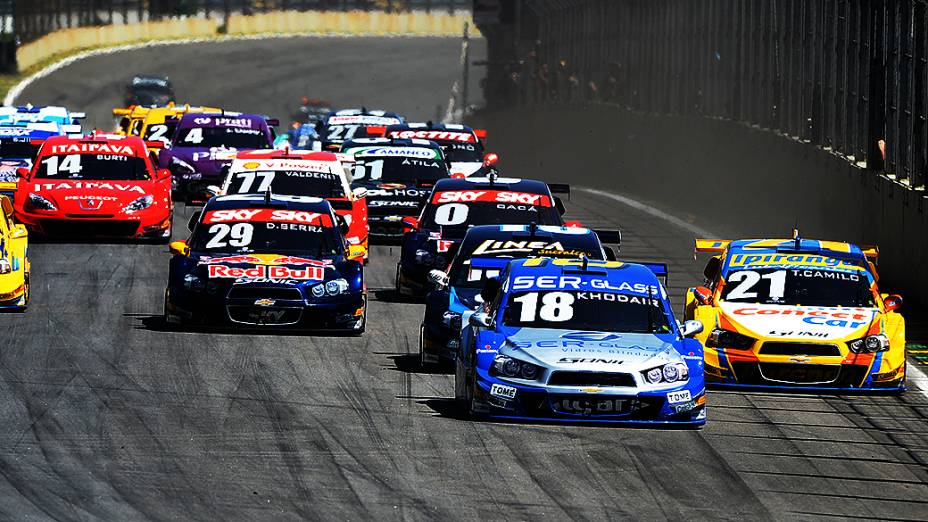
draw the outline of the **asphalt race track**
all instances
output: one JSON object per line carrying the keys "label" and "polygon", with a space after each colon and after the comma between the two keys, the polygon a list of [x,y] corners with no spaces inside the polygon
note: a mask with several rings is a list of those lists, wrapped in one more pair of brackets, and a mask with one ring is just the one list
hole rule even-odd
{"label": "asphalt race track", "polygon": [[[903,397],[829,396],[710,392],[708,425],[699,431],[489,423],[460,420],[449,399],[453,394],[451,375],[417,373],[417,330],[423,306],[391,301],[396,249],[375,248],[367,275],[372,298],[367,332],[362,338],[165,332],[159,321],[169,256],[164,246],[125,244],[32,244],[33,297],[26,315],[0,315],[0,519],[228,519],[233,520],[492,519],[687,519],[784,520],[844,518],[916,520],[928,517],[928,398],[914,384]],[[170,73],[181,99],[286,117],[300,95],[330,98],[335,105],[390,108],[416,118],[433,118],[444,110],[452,84],[460,76],[458,39],[285,39],[165,47],[92,58],[60,70],[30,87],[19,102],[64,104],[89,111],[93,124],[110,127],[109,110],[120,102],[122,84],[135,72]],[[702,267],[692,260],[692,232],[598,195],[576,191],[568,204],[569,216],[591,226],[621,226],[625,239],[621,254],[628,259],[669,260],[672,296],[698,280]],[[184,208],[178,205],[175,236],[183,238]],[[490,143],[507,138],[490,131]]]}

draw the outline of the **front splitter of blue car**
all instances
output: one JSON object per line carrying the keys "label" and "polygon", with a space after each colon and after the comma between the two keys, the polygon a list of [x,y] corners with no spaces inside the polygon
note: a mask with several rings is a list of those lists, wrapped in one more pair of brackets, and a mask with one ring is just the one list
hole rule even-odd
{"label": "front splitter of blue car", "polygon": [[[541,422],[673,425],[701,426],[706,423],[705,388],[701,379],[692,379],[682,386],[651,391],[640,391],[636,393],[605,387],[590,387],[570,389],[563,387],[529,386],[502,380],[490,375],[484,370],[478,370],[476,386],[474,390],[474,415],[494,419]],[[668,396],[689,392],[690,399],[670,404]],[[511,400],[501,396],[511,392],[513,388],[515,392]]]}

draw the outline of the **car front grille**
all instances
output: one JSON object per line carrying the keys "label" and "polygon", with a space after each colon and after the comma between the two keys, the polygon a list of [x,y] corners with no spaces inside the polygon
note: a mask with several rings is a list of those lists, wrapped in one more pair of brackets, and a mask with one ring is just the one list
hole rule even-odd
{"label": "car front grille", "polygon": [[841,352],[837,345],[829,344],[807,343],[787,342],[765,342],[760,349],[759,354],[766,355],[775,355],[796,356],[800,355],[811,356],[840,356]]}
{"label": "car front grille", "polygon": [[46,234],[52,236],[107,237],[125,237],[134,236],[138,230],[139,221],[124,221],[89,219],[61,220],[47,219],[41,221],[42,231]]}
{"label": "car front grille", "polygon": [[285,307],[243,306],[231,305],[226,307],[229,317],[233,322],[242,324],[258,326],[282,326],[297,324],[301,320],[303,308]]}
{"label": "car front grille", "polygon": [[548,381],[548,385],[553,386],[592,386],[615,387],[635,387],[636,383],[634,377],[629,373],[585,372],[556,371],[551,374]]}
{"label": "car front grille", "polygon": [[853,388],[859,387],[867,373],[869,367],[862,365],[818,365],[799,363],[767,363],[733,362],[732,366],[738,383],[744,385],[784,385]]}

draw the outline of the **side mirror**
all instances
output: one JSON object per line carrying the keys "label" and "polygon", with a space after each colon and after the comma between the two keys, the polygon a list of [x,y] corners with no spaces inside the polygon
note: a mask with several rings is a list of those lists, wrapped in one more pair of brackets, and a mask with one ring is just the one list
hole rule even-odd
{"label": "side mirror", "polygon": [[185,256],[189,255],[190,249],[188,245],[186,240],[180,240],[169,243],[169,247],[170,253],[173,255],[178,255]]}
{"label": "side mirror", "polygon": [[211,196],[215,196],[219,194],[221,189],[218,186],[214,185],[208,185],[205,190]]}
{"label": "side mirror", "polygon": [[693,289],[693,293],[694,297],[699,304],[703,305],[707,305],[711,304],[712,300],[712,292],[707,287],[703,286],[698,286]]}
{"label": "side mirror", "polygon": [[193,212],[188,221],[187,226],[188,230],[192,232],[199,221],[202,211],[198,210]]}
{"label": "side mirror", "polygon": [[559,215],[563,216],[566,212],[566,208],[563,202],[560,197],[555,196],[554,199],[554,203],[555,207],[559,214]]}
{"label": "side mirror", "polygon": [[481,290],[480,295],[484,303],[489,303],[493,301],[501,288],[501,284],[498,278],[490,278],[485,281],[483,288]]}
{"label": "side mirror", "polygon": [[495,153],[489,153],[484,156],[483,163],[484,166],[487,167],[491,166],[497,163],[499,159],[498,155]]}
{"label": "side mirror", "polygon": [[347,234],[349,230],[349,225],[347,221],[344,216],[335,213],[335,219],[337,224],[340,231],[343,236]]}
{"label": "side mirror", "polygon": [[483,312],[475,312],[469,316],[469,322],[472,326],[488,328],[493,323],[489,315]]}
{"label": "side mirror", "polygon": [[419,221],[417,217],[411,216],[407,216],[402,219],[402,223],[404,226],[404,232],[411,232],[419,229]]}
{"label": "side mirror", "polygon": [[17,224],[12,227],[11,234],[11,239],[17,239],[24,238],[28,236],[28,229],[23,224]]}
{"label": "side mirror", "polygon": [[702,322],[694,320],[687,320],[682,326],[681,333],[684,338],[690,338],[702,332],[704,328]]}
{"label": "side mirror", "polygon": [[616,261],[617,257],[616,253],[614,249],[608,246],[604,246],[603,249],[605,253],[605,256],[606,260],[611,261]]}
{"label": "side mirror", "polygon": [[157,172],[157,178],[160,180],[170,179],[172,176],[171,171],[168,169],[158,169]]}
{"label": "side mirror", "polygon": [[565,227],[574,228],[582,228],[583,226],[581,222],[577,221],[566,221],[564,224]]}
{"label": "side mirror", "polygon": [[428,276],[428,280],[434,284],[437,288],[443,289],[448,287],[450,282],[448,275],[442,270],[433,269],[429,272]]}
{"label": "side mirror", "polygon": [[721,261],[719,257],[712,257],[708,261],[704,270],[704,274],[705,278],[709,281],[714,281],[717,277],[721,268]]}
{"label": "side mirror", "polygon": [[357,199],[361,199],[366,197],[368,192],[366,188],[364,187],[357,187],[352,190],[352,192],[353,196]]}
{"label": "side mirror", "polygon": [[883,299],[884,307],[886,312],[894,311],[899,309],[903,306],[903,301],[902,297],[896,294],[887,296]]}
{"label": "side mirror", "polygon": [[17,176],[21,178],[28,178],[29,176],[30,170],[27,168],[21,167],[16,169]]}

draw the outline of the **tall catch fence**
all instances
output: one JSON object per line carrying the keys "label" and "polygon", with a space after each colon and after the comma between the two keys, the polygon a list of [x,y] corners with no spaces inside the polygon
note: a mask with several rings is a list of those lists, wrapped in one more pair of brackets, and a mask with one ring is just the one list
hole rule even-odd
{"label": "tall catch fence", "polygon": [[676,115],[699,115],[745,122],[778,131],[838,153],[859,164],[883,173],[909,189],[923,192],[928,176],[928,5],[925,0],[660,0],[502,0],[509,20],[495,19],[480,30],[491,40],[486,99],[502,104],[545,102],[611,102],[638,111]]}
{"label": "tall catch fence", "polygon": [[233,14],[255,14],[267,12],[292,10],[301,11],[381,11],[392,12],[415,11],[462,11],[471,9],[471,0],[0,0],[0,72],[11,72],[16,70],[15,48],[58,30],[73,28],[151,22],[181,17],[207,18],[226,20]]}

